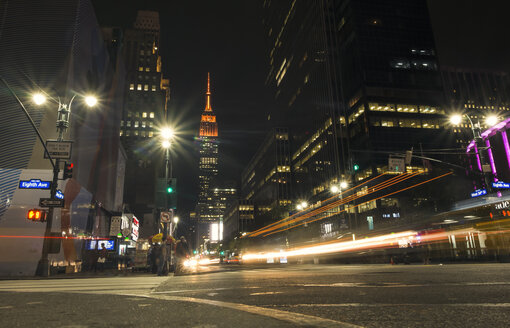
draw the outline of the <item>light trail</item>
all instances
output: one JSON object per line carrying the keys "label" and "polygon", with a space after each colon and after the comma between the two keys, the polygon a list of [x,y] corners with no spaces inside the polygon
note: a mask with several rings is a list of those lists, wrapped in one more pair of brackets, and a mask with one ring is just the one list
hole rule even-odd
{"label": "light trail", "polygon": [[[293,223],[305,220],[311,217],[322,213],[331,209],[350,202],[391,186],[416,176],[423,173],[425,171],[418,171],[411,174],[399,174],[370,188],[365,192],[352,194],[335,202],[325,205],[319,208],[303,214],[289,221],[280,223],[275,226],[267,226],[253,232],[249,235],[243,237],[254,237],[268,233],[272,231],[289,225]],[[287,228],[289,229],[293,227],[302,225],[303,223]],[[321,219],[332,216],[331,215],[320,218]],[[277,231],[283,231],[288,229],[283,229]],[[336,212],[332,215],[339,213],[341,212]],[[278,222],[284,221],[282,219]]]}
{"label": "light trail", "polygon": [[25,238],[32,239],[71,239],[90,240],[107,240],[111,238],[91,237],[84,237],[64,236],[45,236],[17,235],[0,235],[0,238],[6,238],[17,239],[17,238],[21,239]]}
{"label": "light trail", "polygon": [[510,229],[493,231],[481,231],[472,227],[447,231],[443,229],[432,231],[419,232],[414,230],[404,231],[359,239],[351,241],[331,241],[318,243],[310,246],[296,247],[285,251],[261,253],[247,253],[242,256],[243,261],[263,260],[287,257],[294,257],[320,255],[337,254],[371,249],[394,248],[407,248],[411,249],[417,246],[434,243],[448,241],[450,236],[466,236],[470,234],[506,234],[510,232]]}
{"label": "light trail", "polygon": [[[300,215],[300,214],[308,211],[311,209],[305,209],[305,210],[297,212],[292,215],[261,228],[252,232],[246,233],[248,234],[240,238],[249,237],[253,235],[253,234],[263,230],[267,229],[284,221],[289,220],[293,217]],[[337,197],[341,197],[343,192],[344,193],[350,191],[357,188],[386,174],[388,173],[383,173],[362,183],[358,185],[352,187],[337,195],[331,197],[323,201],[327,201],[333,198]]]}
{"label": "light trail", "polygon": [[343,212],[360,206],[370,202],[376,200],[407,190],[432,181],[443,177],[452,174],[452,172],[448,173],[444,174],[416,184],[396,191],[387,194],[364,202],[336,212],[334,212],[326,216],[320,217],[315,219],[300,223],[284,229],[280,229],[276,231],[270,232],[264,235],[263,238],[272,234],[284,231],[306,224],[325,219],[332,216]]}

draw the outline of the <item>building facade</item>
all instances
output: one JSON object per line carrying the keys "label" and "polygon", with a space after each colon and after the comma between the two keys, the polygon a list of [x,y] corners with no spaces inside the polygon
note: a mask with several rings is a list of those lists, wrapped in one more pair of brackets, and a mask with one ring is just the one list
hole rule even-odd
{"label": "building facade", "polygon": [[[57,133],[55,126],[58,104],[48,100],[42,107],[36,107],[30,99],[30,92],[41,90],[67,104],[75,94],[70,115],[70,124],[63,139],[73,141],[71,157],[68,161],[74,164],[72,179],[59,180],[58,185],[64,196],[64,207],[54,209],[52,232],[72,237],[61,242],[60,252],[48,256],[52,266],[66,266],[72,271],[77,271],[86,260],[85,238],[107,237],[110,220],[113,212],[122,211],[125,158],[119,138],[125,78],[123,66],[110,56],[103,40],[92,5],[89,1],[68,1],[36,2],[28,6],[24,3],[0,2],[0,10],[3,14],[0,18],[0,77],[11,87],[12,92],[0,81],[0,110],[4,118],[0,124],[0,226],[3,235],[22,235],[44,237],[46,224],[25,219],[29,208],[40,208],[38,199],[51,197],[49,190],[36,190],[19,188],[19,181],[35,179],[51,181],[53,173],[49,160],[44,157],[44,150],[41,143],[13,94],[20,98],[41,134],[49,139],[56,139]],[[33,275],[41,255],[43,238],[1,238],[0,275]],[[79,94],[93,92],[99,99],[98,106],[92,109],[85,106]]]}
{"label": "building facade", "polygon": [[[415,155],[433,149],[454,147],[454,139],[447,118],[449,108],[445,108],[443,88],[426,1],[322,0],[302,1],[264,1],[264,21],[268,42],[268,75],[266,84],[274,93],[279,113],[271,113],[271,118],[288,125],[291,154],[291,168],[293,179],[291,201],[303,199],[315,205],[332,196],[330,187],[344,180],[352,187],[378,175],[392,170],[388,164],[390,154],[404,154],[406,150],[413,150]],[[383,219],[387,213],[400,213],[398,196],[353,207],[349,217],[344,217],[339,225],[336,217],[318,221],[324,234],[328,234],[332,223],[345,230],[361,227],[357,222],[365,222],[365,216]],[[408,171],[430,170],[429,162],[413,159],[407,166]],[[409,204],[426,203],[430,196],[422,194],[404,201]]]}
{"label": "building facade", "polygon": [[274,128],[267,135],[264,141],[245,169],[243,170],[241,178],[241,191],[242,199],[247,201],[256,206],[256,211],[255,215],[256,219],[254,226],[260,226],[269,223],[275,219],[284,217],[289,211],[291,205],[290,194],[292,181],[290,151],[289,130],[285,128]]}
{"label": "building facade", "polygon": [[[122,53],[127,72],[124,107],[122,113],[120,136],[128,157],[126,172],[126,186],[124,196],[124,201],[129,209],[140,219],[142,226],[142,235],[150,235],[158,225],[154,220],[156,185],[156,179],[163,176],[163,154],[158,137],[160,128],[166,126],[167,110],[167,103],[169,99],[169,81],[163,78],[161,57],[159,52],[160,46],[160,34],[159,13],[152,11],[138,11],[133,27],[126,29],[122,34]],[[112,33],[114,39],[116,34]]]}

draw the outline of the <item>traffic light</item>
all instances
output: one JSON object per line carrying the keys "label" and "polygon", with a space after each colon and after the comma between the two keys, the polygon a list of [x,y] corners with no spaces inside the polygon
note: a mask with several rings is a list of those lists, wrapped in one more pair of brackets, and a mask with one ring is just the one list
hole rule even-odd
{"label": "traffic light", "polygon": [[65,180],[71,178],[72,178],[73,174],[73,167],[74,167],[73,163],[68,163],[66,162],[64,166],[63,176],[63,180]]}
{"label": "traffic light", "polygon": [[167,194],[167,208],[172,209],[176,209],[177,197],[177,179],[175,178],[171,178],[167,180],[166,190]]}
{"label": "traffic light", "polygon": [[360,167],[359,166],[358,164],[354,164],[353,166],[353,170],[356,171],[358,171]]}
{"label": "traffic light", "polygon": [[43,222],[47,221],[46,220],[46,211],[39,209],[32,209],[28,211],[27,215],[27,219],[34,221]]}

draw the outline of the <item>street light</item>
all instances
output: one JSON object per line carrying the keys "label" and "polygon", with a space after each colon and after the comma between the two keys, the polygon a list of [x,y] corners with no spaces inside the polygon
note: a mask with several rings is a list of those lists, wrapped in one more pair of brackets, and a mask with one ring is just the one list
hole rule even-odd
{"label": "street light", "polygon": [[41,93],[37,93],[33,95],[33,100],[36,105],[41,105],[46,102],[46,97]]}
{"label": "street light", "polygon": [[179,216],[178,218],[177,216],[173,218],[173,221],[176,225],[179,221]]}
{"label": "street light", "polygon": [[[71,106],[77,94],[74,94],[68,103],[62,103],[59,97],[57,101],[51,97],[49,99],[58,104],[57,121],[56,123],[58,136],[57,137],[57,142],[64,142],[64,134],[70,125]],[[42,255],[37,268],[37,274],[44,276],[49,276],[49,263],[48,256],[51,245],[51,234],[53,215],[53,207],[49,207],[45,230],[45,237],[43,243]],[[60,171],[60,158],[56,158],[53,168],[53,178],[50,190],[50,199],[57,199],[58,176]],[[32,98],[35,104],[40,105],[44,104],[48,98],[42,93],[35,93]],[[85,97],[84,96],[85,103],[90,107],[95,106],[98,102],[96,97],[90,95]]]}
{"label": "street light", "polygon": [[336,185],[332,185],[330,189],[332,193],[336,193],[340,191],[340,188]]}
{"label": "street light", "polygon": [[[481,165],[481,172],[483,177],[483,181],[488,193],[490,190],[490,183],[488,178],[484,171],[483,166],[485,164],[483,152],[479,150],[481,146],[483,149],[483,139],[481,135],[481,125],[478,119],[475,125],[471,118],[468,114],[464,113],[462,114],[454,114],[450,116],[450,122],[455,125],[459,125],[462,121],[462,118],[465,117],[468,119],[473,135],[473,139],[475,146],[475,154],[479,157]],[[487,125],[492,126],[498,123],[499,119],[496,115],[490,115],[486,117],[485,122]]]}
{"label": "street light", "polygon": [[[160,129],[160,137],[162,138],[161,145],[165,150],[165,182],[168,183],[169,177],[172,177],[172,167],[170,159],[170,152],[171,142],[174,136],[174,130],[168,127]],[[163,226],[163,240],[166,240],[168,235],[168,223],[164,221]],[[168,211],[168,196],[165,194],[164,211]],[[167,259],[165,256],[163,267],[167,268]],[[175,217],[173,222],[177,223],[179,218]],[[170,258],[172,257],[171,250],[170,251]],[[177,222],[174,221],[177,219]]]}
{"label": "street light", "polygon": [[340,184],[340,188],[342,189],[346,189],[348,187],[348,183],[344,181],[343,180]]}

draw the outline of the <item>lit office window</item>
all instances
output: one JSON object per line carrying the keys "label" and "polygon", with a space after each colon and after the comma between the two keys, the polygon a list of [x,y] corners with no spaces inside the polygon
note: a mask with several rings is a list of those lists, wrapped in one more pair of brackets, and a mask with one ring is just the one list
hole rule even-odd
{"label": "lit office window", "polygon": [[149,118],[154,118],[154,112],[150,112],[149,116],[151,117]]}
{"label": "lit office window", "polygon": [[134,122],[134,127],[137,128],[139,127],[139,122],[137,121]]}
{"label": "lit office window", "polygon": [[142,128],[145,128],[146,126],[146,121],[142,121]]}
{"label": "lit office window", "polygon": [[149,137],[153,137],[153,131],[149,131],[148,135]]}
{"label": "lit office window", "polygon": [[121,120],[120,125],[122,128],[124,125],[124,120]]}
{"label": "lit office window", "polygon": [[415,105],[399,105],[401,104],[397,105],[397,112],[414,113],[418,112],[417,106]]}
{"label": "lit office window", "polygon": [[147,116],[147,112],[143,112],[142,115],[143,118],[146,118]]}
{"label": "lit office window", "polygon": [[150,122],[149,123],[149,127],[152,128],[153,128],[154,124],[152,121]]}
{"label": "lit office window", "polygon": [[369,103],[369,107],[371,111],[395,111],[395,105],[393,104],[389,104],[373,103]]}
{"label": "lit office window", "polygon": [[156,91],[156,85],[152,85],[152,89],[150,90],[155,91]]}
{"label": "lit office window", "polygon": [[123,136],[123,130],[120,130],[120,136]]}
{"label": "lit office window", "polygon": [[134,133],[135,136],[138,136],[138,130],[135,130]]}
{"label": "lit office window", "polygon": [[144,91],[148,91],[148,84],[145,84],[144,87]]}
{"label": "lit office window", "polygon": [[129,89],[130,90],[134,90],[134,84],[130,84]]}
{"label": "lit office window", "polygon": [[131,127],[131,121],[127,121],[127,127]]}
{"label": "lit office window", "polygon": [[146,72],[150,72],[150,68],[148,67],[146,67],[145,70]]}
{"label": "lit office window", "polygon": [[140,66],[139,69],[139,71],[143,71],[143,67]]}
{"label": "lit office window", "polygon": [[142,85],[141,84],[137,84],[137,90],[140,91],[142,90]]}

